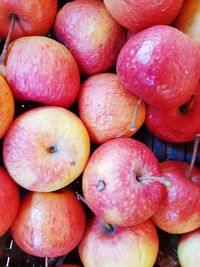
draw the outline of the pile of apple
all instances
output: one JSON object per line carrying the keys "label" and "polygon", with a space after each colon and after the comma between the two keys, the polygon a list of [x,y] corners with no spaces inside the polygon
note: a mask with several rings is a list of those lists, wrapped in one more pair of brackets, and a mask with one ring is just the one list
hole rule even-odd
{"label": "pile of apple", "polygon": [[[200,30],[199,24],[200,10],[200,0],[159,0],[155,1],[77,0],[73,1],[39,0],[20,1],[8,0],[0,1],[0,36],[5,42],[0,59],[0,137],[3,143],[2,154],[4,165],[0,167],[0,237],[11,228],[12,237],[20,248],[31,255],[47,258],[65,255],[77,247],[81,261],[85,267],[154,267],[159,248],[158,228],[168,233],[182,235],[178,247],[178,258],[182,267],[200,267],[200,169],[194,166],[200,135]],[[175,160],[160,163],[153,153],[146,145],[132,137],[144,124],[153,135],[167,142],[182,143],[195,140],[194,155],[191,164]],[[15,112],[15,106],[22,101],[31,101],[39,103],[40,107],[31,109],[19,115]],[[81,175],[82,179],[82,192],[75,192],[68,187]],[[26,190],[26,195],[20,198],[21,187]],[[72,111],[71,106],[77,103],[78,112]],[[86,212],[85,203],[91,211],[90,216]],[[96,143],[95,150],[89,148]]]}

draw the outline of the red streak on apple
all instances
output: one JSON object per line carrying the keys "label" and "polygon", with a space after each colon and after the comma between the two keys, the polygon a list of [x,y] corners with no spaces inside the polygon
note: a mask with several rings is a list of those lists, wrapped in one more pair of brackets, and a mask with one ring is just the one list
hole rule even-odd
{"label": "red streak on apple", "polygon": [[87,204],[96,215],[112,225],[129,226],[137,224],[151,217],[158,208],[162,199],[165,190],[165,186],[159,182],[154,180],[152,177],[161,177],[161,174],[159,164],[156,158],[150,149],[145,145],[138,141],[128,138],[119,138],[107,142],[97,148],[90,158],[84,170],[82,184],[84,196]]}
{"label": "red streak on apple", "polygon": [[66,254],[76,247],[83,235],[85,227],[85,213],[83,208],[77,199],[75,193],[68,189],[63,190],[51,193],[41,193],[29,192],[22,201],[18,215],[11,229],[12,235],[14,240],[22,250],[31,255],[42,257],[57,257]]}
{"label": "red streak on apple", "polygon": [[199,81],[200,73],[200,55],[198,46],[190,37],[178,30],[172,27],[163,25],[158,25],[147,29],[137,34],[128,40],[120,52],[117,63],[117,73],[120,81],[123,86],[141,98],[150,105],[164,109],[181,106],[196,92]]}
{"label": "red streak on apple", "polygon": [[6,67],[6,78],[11,88],[15,98],[18,100],[28,100],[40,102],[49,105],[54,105],[64,107],[71,105],[76,99],[80,86],[80,76],[78,67],[73,57],[67,48],[52,39],[45,37],[33,36],[35,37],[23,37],[13,42],[10,47],[7,58]]}

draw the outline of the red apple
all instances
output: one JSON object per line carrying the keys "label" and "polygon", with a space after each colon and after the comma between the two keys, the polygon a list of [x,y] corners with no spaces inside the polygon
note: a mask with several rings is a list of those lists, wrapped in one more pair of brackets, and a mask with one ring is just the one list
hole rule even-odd
{"label": "red apple", "polygon": [[112,73],[104,73],[95,75],[89,78],[82,84],[78,100],[79,108],[79,114],[81,119],[85,125],[89,133],[91,140],[97,143],[103,143],[111,139],[119,137],[129,137],[133,135],[142,125],[144,121],[145,117],[145,106],[144,102],[141,103],[138,109],[136,114],[134,126],[135,128],[131,130],[131,125],[134,118],[135,111],[137,107],[138,98],[131,93],[126,90],[119,82],[117,75]]}
{"label": "red apple", "polygon": [[174,20],[180,10],[184,0],[158,0],[152,1],[146,0],[138,1],[128,0],[130,1],[124,0],[119,1],[113,0],[103,0],[107,8],[112,15],[122,26],[135,33],[154,25],[169,24]]}
{"label": "red apple", "polygon": [[57,107],[40,107],[21,114],[13,123],[5,137],[3,147],[3,154],[4,162],[11,176],[18,184],[27,189],[33,191],[54,191],[65,186],[70,183],[80,175],[84,168],[88,159],[90,151],[90,140],[86,128],[78,117],[71,112],[63,108]]}
{"label": "red apple", "polygon": [[79,255],[85,267],[120,267],[124,266],[129,267],[151,267],[154,265],[158,252],[158,238],[157,233],[155,227],[151,221],[146,221],[136,226],[128,227],[119,227],[115,228],[105,223],[96,217],[91,220],[87,225],[86,230],[82,239],[78,246]]}
{"label": "red apple", "polygon": [[121,226],[131,226],[142,222],[151,217],[158,208],[162,199],[165,189],[164,185],[157,181],[162,179],[159,164],[156,158],[150,149],[145,145],[138,141],[128,138],[119,138],[107,142],[97,148],[90,158],[83,174],[82,184],[83,192],[86,202],[93,212],[99,217],[111,224]]}
{"label": "red apple", "polygon": [[200,120],[196,119],[200,117],[200,108],[199,110],[200,102],[200,85],[197,94],[192,96],[187,103],[179,107],[172,108],[167,110],[163,110],[162,108],[158,108],[151,106],[147,105],[147,113],[145,121],[145,124],[150,132],[155,136],[160,139],[169,142],[182,143],[191,141],[195,139],[196,134],[200,133]]}
{"label": "red apple", "polygon": [[31,255],[42,257],[57,257],[66,254],[76,247],[83,235],[85,227],[85,213],[83,208],[77,199],[75,193],[68,189],[50,193],[43,193],[29,192],[22,201],[18,215],[11,228],[12,235],[14,240],[22,250]]}
{"label": "red apple", "polygon": [[107,70],[116,63],[117,57],[126,40],[126,31],[114,20],[105,7],[102,1],[98,0],[77,0],[66,3],[62,9],[58,13],[54,28],[55,34],[59,40],[69,48],[79,65],[81,71],[90,75],[106,71]]}
{"label": "red apple", "polygon": [[196,91],[200,76],[200,57],[199,48],[190,37],[178,30],[172,27],[163,25],[158,25],[147,29],[130,38],[121,51],[118,58],[117,67],[117,71],[119,79],[122,85],[135,94],[140,97],[149,104],[155,107],[166,108],[178,107],[184,104]]}
{"label": "red apple", "polygon": [[16,216],[19,209],[19,203],[20,199],[18,187],[14,181],[13,181],[9,175],[6,170],[1,167],[0,168],[0,219],[1,217],[0,224],[0,237],[4,235],[4,234],[10,227],[15,219]]}
{"label": "red apple", "polygon": [[45,104],[66,107],[72,104],[76,100],[80,85],[80,76],[78,67],[73,57],[67,48],[52,39],[45,37],[33,36],[35,37],[23,37],[13,42],[9,50],[6,65],[6,78],[13,92],[14,96],[17,100],[28,100],[40,102]]}
{"label": "red apple", "polygon": [[199,267],[200,259],[200,229],[196,229],[198,230],[182,235],[182,236],[179,242],[178,247],[178,258],[181,265],[181,267]]}
{"label": "red apple", "polygon": [[0,2],[0,38],[6,39],[9,30],[10,22],[10,17],[13,13],[16,17],[12,38],[13,39],[28,35],[45,35],[49,31],[53,24],[57,13],[57,0],[25,0],[15,1],[17,0],[5,0]]}
{"label": "red apple", "polygon": [[163,175],[171,184],[171,186],[167,188],[167,193],[164,197],[161,203],[159,208],[153,216],[153,222],[160,228],[165,231],[169,233],[175,234],[179,234],[189,232],[196,229],[200,227],[200,169],[194,167],[192,171],[191,178],[188,177],[189,167],[189,163],[178,161],[165,161],[160,164],[161,170]]}

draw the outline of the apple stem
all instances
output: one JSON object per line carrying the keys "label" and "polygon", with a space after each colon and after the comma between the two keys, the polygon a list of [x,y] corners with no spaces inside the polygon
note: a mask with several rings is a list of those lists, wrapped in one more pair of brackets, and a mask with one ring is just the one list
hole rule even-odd
{"label": "apple stem", "polygon": [[116,230],[116,227],[111,224],[107,223],[108,222],[103,221],[104,227],[105,225],[105,230],[106,232],[111,234],[112,233]]}
{"label": "apple stem", "polygon": [[188,173],[188,178],[191,178],[192,171],[197,157],[199,144],[200,140],[200,134],[197,134],[195,138],[194,143],[193,152],[191,161]]}
{"label": "apple stem", "polygon": [[76,192],[77,198],[78,200],[82,202],[88,207],[88,206],[85,199],[84,198],[80,193]]}
{"label": "apple stem", "polygon": [[15,22],[17,18],[18,17],[14,14],[10,14],[10,22],[9,31],[4,45],[0,58],[0,64],[6,65],[5,64],[5,60],[7,52],[7,49],[9,44],[11,40],[14,27]]}
{"label": "apple stem", "polygon": [[45,267],[48,267],[48,257],[45,257]]}
{"label": "apple stem", "polygon": [[130,127],[130,131],[135,131],[136,129],[136,124],[135,126],[136,122],[136,117],[140,106],[142,101],[142,98],[139,98],[136,105],[134,109],[134,112]]}
{"label": "apple stem", "polygon": [[142,181],[150,180],[157,181],[163,184],[167,187],[171,187],[171,185],[170,181],[167,180],[163,177],[159,177],[155,176],[147,177],[143,176],[141,177],[137,180]]}

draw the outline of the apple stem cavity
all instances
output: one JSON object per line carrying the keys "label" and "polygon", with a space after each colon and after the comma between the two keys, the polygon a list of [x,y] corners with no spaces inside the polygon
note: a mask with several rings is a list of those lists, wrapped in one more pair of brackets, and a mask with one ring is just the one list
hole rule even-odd
{"label": "apple stem cavity", "polygon": [[186,113],[189,111],[193,103],[196,96],[197,95],[192,95],[189,101],[182,105],[182,107],[181,105],[179,109],[181,113],[185,114]]}
{"label": "apple stem cavity", "polygon": [[18,18],[16,14],[11,14],[9,15],[10,19],[10,25],[8,34],[3,48],[0,58],[0,64],[5,65],[5,60],[7,52],[7,49],[10,43],[12,36],[15,23],[15,22]]}
{"label": "apple stem cavity", "polygon": [[48,257],[45,257],[45,267],[48,267]]}
{"label": "apple stem cavity", "polygon": [[197,157],[199,145],[200,139],[200,134],[197,134],[194,141],[194,144],[192,157],[188,173],[187,177],[188,175],[188,178],[191,178],[192,171]]}
{"label": "apple stem cavity", "polygon": [[137,179],[139,182],[146,181],[150,180],[159,182],[163,184],[167,187],[171,187],[171,185],[170,181],[166,180],[164,177],[150,176],[152,177],[141,176]]}
{"label": "apple stem cavity", "polygon": [[104,221],[103,222],[104,229],[106,233],[110,234],[116,231],[116,227]]}
{"label": "apple stem cavity", "polygon": [[130,127],[130,131],[135,131],[136,129],[136,124],[135,126],[136,122],[136,119],[138,111],[142,101],[142,98],[139,98],[135,107],[134,110],[133,116]]}

